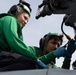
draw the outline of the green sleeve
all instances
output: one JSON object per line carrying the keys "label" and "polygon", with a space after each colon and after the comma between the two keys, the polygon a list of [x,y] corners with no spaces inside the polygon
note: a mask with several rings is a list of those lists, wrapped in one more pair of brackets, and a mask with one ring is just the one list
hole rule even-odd
{"label": "green sleeve", "polygon": [[20,54],[33,59],[37,59],[37,58],[34,53],[34,52],[30,50],[28,46],[27,46],[23,43],[22,38],[21,40],[19,35],[23,34],[22,33],[18,34],[18,31],[21,31],[22,32],[20,28],[19,27],[18,28],[19,24],[15,18],[13,17],[8,16],[4,19],[3,28],[4,34],[11,49],[12,50],[15,52],[19,53]]}
{"label": "green sleeve", "polygon": [[63,62],[62,68],[67,69],[71,68],[70,67],[70,65],[71,59],[66,57],[65,58]]}
{"label": "green sleeve", "polygon": [[39,58],[43,63],[48,64],[49,63],[56,58],[54,54],[52,53],[54,52],[51,52],[47,54],[40,57]]}
{"label": "green sleeve", "polygon": [[47,53],[49,54],[44,55],[41,49],[37,47],[31,46],[29,46],[32,51],[34,51],[34,52],[36,55],[43,63],[48,64],[52,62],[50,61],[52,61],[56,58],[54,54],[52,53],[54,52]]}

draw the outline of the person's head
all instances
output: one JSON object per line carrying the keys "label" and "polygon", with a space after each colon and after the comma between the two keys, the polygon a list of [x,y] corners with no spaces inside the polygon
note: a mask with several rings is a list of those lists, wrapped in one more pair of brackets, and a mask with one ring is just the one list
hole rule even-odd
{"label": "person's head", "polygon": [[49,33],[45,35],[44,36],[44,37],[40,39],[39,44],[42,51],[43,49],[43,53],[46,54],[50,52],[55,50],[56,49],[61,45],[62,45],[63,39],[63,35],[62,34],[54,33]]}
{"label": "person's head", "polygon": [[23,26],[24,28],[25,24],[27,24],[28,20],[29,20],[31,11],[32,11],[29,3],[25,2],[26,1],[22,1],[16,5],[14,5],[9,9],[8,13],[9,13],[15,16],[20,24],[22,28]]}

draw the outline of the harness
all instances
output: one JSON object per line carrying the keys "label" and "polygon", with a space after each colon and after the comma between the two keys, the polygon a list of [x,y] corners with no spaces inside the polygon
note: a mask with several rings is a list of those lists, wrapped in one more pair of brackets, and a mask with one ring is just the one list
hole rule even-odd
{"label": "harness", "polygon": [[0,57],[4,56],[9,57],[13,57],[17,59],[23,55],[21,55],[16,53],[8,52],[0,50]]}

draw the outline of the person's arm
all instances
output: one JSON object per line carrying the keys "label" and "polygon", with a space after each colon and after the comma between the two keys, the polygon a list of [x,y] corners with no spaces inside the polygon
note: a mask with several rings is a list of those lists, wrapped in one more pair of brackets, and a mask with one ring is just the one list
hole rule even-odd
{"label": "person's arm", "polygon": [[39,61],[40,59],[43,63],[48,64],[49,63],[56,58],[56,57],[53,52],[51,52],[47,54],[40,57],[39,56]]}
{"label": "person's arm", "polygon": [[70,51],[69,53],[69,50],[67,51],[64,46],[58,48],[52,52],[48,53],[48,54],[43,56],[39,58],[43,63],[48,64],[49,63],[56,58],[68,56],[66,55],[69,55]]}
{"label": "person's arm", "polygon": [[4,21],[3,26],[4,34],[8,43],[9,47],[10,45],[11,50],[13,50],[13,51],[18,53],[22,55],[36,60],[37,58],[33,52],[33,51],[29,49],[29,47],[24,44],[21,38],[22,38],[22,33],[21,28],[19,24],[15,18],[13,17],[7,16]]}

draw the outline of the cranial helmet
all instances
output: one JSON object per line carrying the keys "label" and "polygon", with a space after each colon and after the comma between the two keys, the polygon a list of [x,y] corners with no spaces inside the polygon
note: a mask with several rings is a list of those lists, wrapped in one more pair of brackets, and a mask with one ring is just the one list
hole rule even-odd
{"label": "cranial helmet", "polygon": [[8,13],[14,14],[14,12],[15,14],[17,10],[18,12],[18,6],[22,8],[23,8],[23,10],[29,14],[29,16],[32,10],[29,3],[28,3],[24,1],[20,0],[18,4],[16,5],[14,5],[9,9]]}
{"label": "cranial helmet", "polygon": [[40,39],[39,44],[41,49],[43,50],[44,46],[45,47],[49,40],[55,37],[58,37],[61,41],[61,45],[63,41],[63,34],[54,33],[50,33],[49,31],[49,33],[44,35],[44,37]]}

